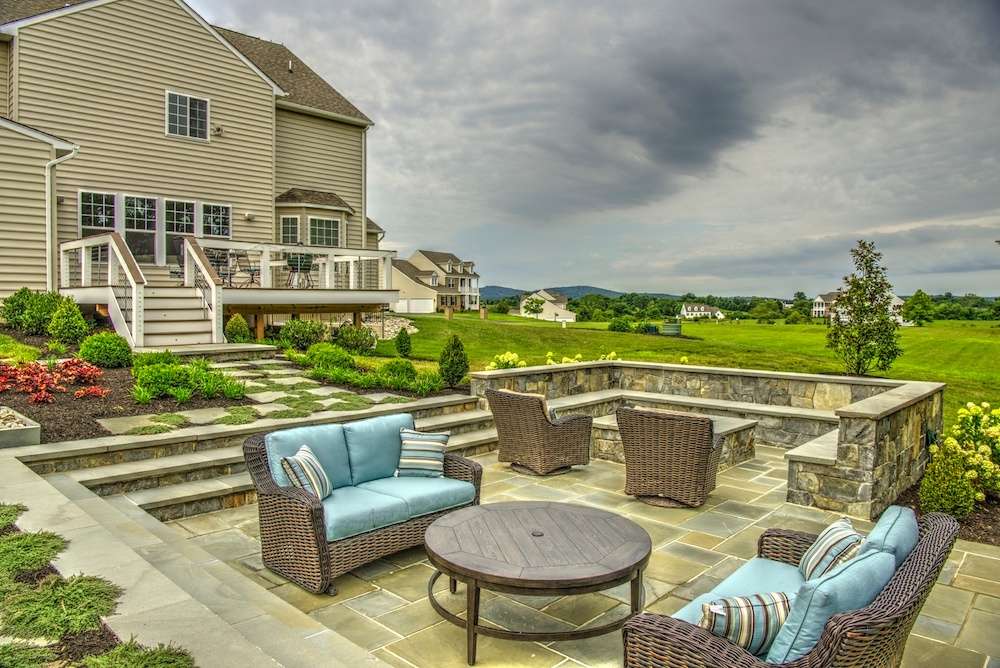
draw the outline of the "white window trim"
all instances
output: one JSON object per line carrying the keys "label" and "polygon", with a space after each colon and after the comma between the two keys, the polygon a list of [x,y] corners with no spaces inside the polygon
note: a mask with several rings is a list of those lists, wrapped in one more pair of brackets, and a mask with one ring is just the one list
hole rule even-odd
{"label": "white window trim", "polygon": [[[165,89],[164,98],[164,134],[167,138],[192,141],[199,143],[211,143],[212,129],[212,103],[211,98],[170,89]],[[196,137],[174,134],[169,131],[169,98],[171,94],[199,100],[206,102],[206,136],[204,139]]]}
{"label": "white window trim", "polygon": [[[223,239],[232,239],[234,219],[233,218],[233,208],[232,204],[200,201],[197,207],[197,214],[196,231],[201,237]],[[205,207],[223,207],[229,209],[229,228],[227,236],[211,235],[205,232],[206,227],[205,222]]]}
{"label": "white window trim", "polygon": [[[343,219],[336,217],[308,216],[308,245],[323,248],[342,248],[344,243]],[[337,224],[337,229],[338,235],[337,244],[333,245],[321,245],[313,243],[312,224],[313,220],[326,221],[332,221]]]}
{"label": "white window trim", "polygon": [[193,214],[194,218],[192,222],[193,229],[191,235],[196,236],[198,232],[199,208],[197,200],[172,197],[163,197],[162,200],[164,209],[163,222],[165,234],[182,235],[187,233],[176,232],[170,231],[166,229],[166,205],[168,202],[190,204],[193,206]]}
{"label": "white window trim", "polygon": [[78,190],[77,197],[77,221],[78,225],[77,234],[78,239],[83,237],[83,229],[85,229],[82,222],[82,195],[85,193],[89,194],[106,195],[114,197],[115,201],[115,209],[114,213],[115,225],[110,228],[103,227],[87,226],[86,229],[93,230],[103,230],[107,232],[112,232],[117,231],[117,220],[119,211],[118,200],[118,193],[93,189],[82,188]]}
{"label": "white window trim", "polygon": [[301,215],[279,215],[278,234],[278,243],[283,244],[289,244],[284,239],[284,224],[285,220],[295,219],[296,239],[292,244],[300,244],[302,239],[301,220]]}
{"label": "white window trim", "polygon": [[161,224],[159,213],[161,198],[156,196],[122,192],[120,196],[122,211],[121,215],[123,228],[126,232],[133,232],[149,234],[155,234],[157,230],[145,230],[129,229],[125,227],[125,215],[126,209],[125,204],[125,200],[129,198],[153,200],[154,204],[154,222],[157,227]]}

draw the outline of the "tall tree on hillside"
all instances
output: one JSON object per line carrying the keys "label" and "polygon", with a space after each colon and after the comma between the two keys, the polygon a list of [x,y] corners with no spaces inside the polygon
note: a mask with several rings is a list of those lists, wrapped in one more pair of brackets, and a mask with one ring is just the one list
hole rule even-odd
{"label": "tall tree on hillside", "polygon": [[900,313],[904,319],[913,322],[918,326],[922,326],[926,323],[932,321],[934,317],[935,308],[933,302],[928,294],[919,289],[904,303]]}
{"label": "tall tree on hillside", "polygon": [[846,373],[854,375],[865,375],[873,368],[885,372],[902,353],[899,341],[899,324],[893,312],[891,286],[887,278],[886,269],[881,263],[882,254],[877,251],[873,242],[860,240],[851,253],[855,269],[851,275],[845,277],[841,294],[836,301],[827,336],[827,346],[844,362]]}
{"label": "tall tree on hillside", "polygon": [[811,317],[812,313],[813,300],[808,297],[804,292],[799,291],[794,294],[791,310],[796,311],[800,313],[807,318]]}

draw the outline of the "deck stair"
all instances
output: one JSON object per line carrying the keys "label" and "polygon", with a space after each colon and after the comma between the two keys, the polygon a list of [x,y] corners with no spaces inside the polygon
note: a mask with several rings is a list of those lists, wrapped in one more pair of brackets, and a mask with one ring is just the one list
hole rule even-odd
{"label": "deck stair", "polygon": [[[263,421],[235,430],[209,425],[184,429],[167,434],[127,439],[112,437],[63,444],[59,449],[48,449],[23,458],[26,464],[42,475],[65,476],[101,497],[118,497],[164,521],[255,502],[255,493],[243,457],[241,443],[249,433],[293,426],[285,421]],[[478,408],[475,397],[454,395],[418,400],[411,406],[400,404],[397,410],[413,412],[418,430],[451,433],[448,451],[466,455],[479,454],[496,448],[497,436],[491,412]]]}
{"label": "deck stair", "polygon": [[144,328],[143,347],[166,347],[213,343],[213,323],[210,312],[206,307],[198,289],[193,287],[184,287],[181,280],[166,266],[145,264],[140,267],[147,281],[144,291]]}

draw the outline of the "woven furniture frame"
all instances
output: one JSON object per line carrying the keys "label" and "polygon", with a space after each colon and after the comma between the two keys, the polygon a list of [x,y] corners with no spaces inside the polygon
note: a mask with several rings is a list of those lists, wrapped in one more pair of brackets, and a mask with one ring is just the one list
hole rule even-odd
{"label": "woven furniture frame", "polygon": [[[247,438],[243,447],[245,459],[257,492],[260,523],[260,535],[263,563],[271,570],[313,593],[337,593],[332,585],[334,579],[362,565],[402,550],[423,544],[425,530],[432,522],[455,508],[419,517],[333,542],[327,542],[322,503],[317,497],[295,487],[280,487],[274,482],[267,458],[265,443],[266,433]],[[475,486],[475,497],[469,505],[478,505],[480,498],[482,467],[477,463],[459,456],[445,453],[444,476],[469,482]]]}
{"label": "woven furniture frame", "polygon": [[488,389],[485,394],[497,428],[499,440],[498,461],[509,462],[521,472],[538,475],[548,475],[567,472],[572,465],[585,465],[589,463],[593,417],[573,415],[554,420],[549,418],[544,398],[537,395],[524,394],[505,390]]}
{"label": "woven furniture frame", "polygon": [[[900,665],[907,638],[921,609],[950,553],[958,532],[958,522],[947,515],[932,513],[920,519],[920,537],[917,545],[886,586],[871,604],[865,608],[835,615],[828,622],[818,643],[811,652],[795,661],[781,665],[791,668],[894,668]],[[625,668],[678,668],[690,666],[756,668],[772,668],[776,664],[767,663],[726,640],[681,620],[646,613],[633,618],[624,626]],[[817,536],[794,531],[770,529],[761,536],[758,543],[759,556],[795,565]]]}
{"label": "woven furniture frame", "polygon": [[661,410],[655,411],[624,407],[617,410],[616,416],[623,447],[626,471],[625,493],[649,504],[663,506],[702,506],[715,486],[721,451],[721,437],[714,436],[712,420],[707,416]]}

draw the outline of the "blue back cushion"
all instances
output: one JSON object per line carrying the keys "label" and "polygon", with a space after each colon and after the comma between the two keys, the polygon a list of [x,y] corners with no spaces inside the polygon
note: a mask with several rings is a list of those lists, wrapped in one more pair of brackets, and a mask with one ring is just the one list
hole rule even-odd
{"label": "blue back cushion", "polygon": [[400,459],[401,445],[400,429],[414,429],[413,417],[409,414],[396,414],[361,420],[343,425],[354,485],[382,478],[394,477]]}
{"label": "blue back cushion", "polygon": [[916,545],[919,537],[919,528],[914,511],[909,508],[897,506],[890,506],[883,513],[875,526],[862,544],[860,552],[862,554],[872,551],[881,551],[891,553],[895,558],[897,568],[902,564]]}
{"label": "blue back cushion", "polygon": [[895,571],[895,558],[890,554],[878,551],[872,551],[866,554],[859,555],[837,567],[825,575],[803,583],[793,603],[787,619],[775,638],[765,660],[772,663],[783,663],[793,661],[807,654],[816,646],[829,618],[835,614],[867,607],[888,583]]}
{"label": "blue back cushion", "polygon": [[295,455],[301,446],[308,445],[318,459],[334,490],[352,484],[351,471],[346,443],[344,436],[344,426],[339,424],[329,424],[288,429],[270,433],[264,438],[270,470],[276,484],[286,487],[292,484],[282,468],[281,458]]}

